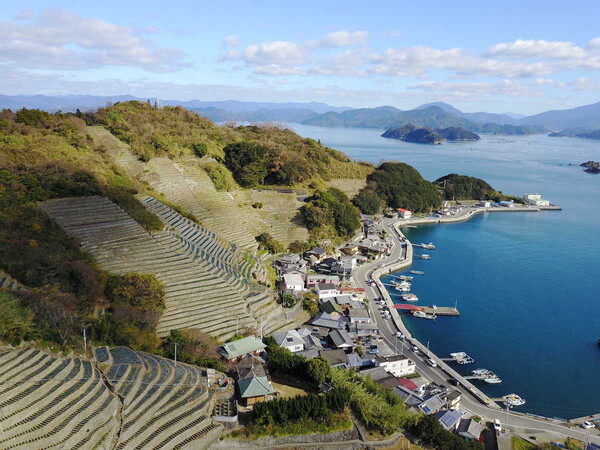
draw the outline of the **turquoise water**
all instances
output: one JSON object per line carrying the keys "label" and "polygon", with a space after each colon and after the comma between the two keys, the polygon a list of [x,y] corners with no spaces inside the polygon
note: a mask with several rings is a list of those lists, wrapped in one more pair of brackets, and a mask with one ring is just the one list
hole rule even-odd
{"label": "turquoise water", "polygon": [[413,291],[419,296],[421,304],[451,306],[457,301],[461,316],[457,318],[441,317],[434,322],[408,318],[404,320],[412,333],[441,357],[456,351],[465,351],[476,360],[475,364],[457,367],[463,374],[480,367],[495,371],[504,381],[498,385],[480,385],[491,398],[514,392],[525,398],[527,403],[520,411],[554,417],[571,418],[600,412],[600,347],[596,342],[600,335],[600,175],[585,174],[577,165],[590,159],[600,161],[600,143],[570,138],[483,136],[481,142],[424,146],[379,138],[380,130],[332,129],[292,125],[302,135],[320,140],[326,145],[343,151],[350,157],[379,163],[382,159],[403,161],[412,165],[430,180],[452,172],[483,178],[495,188],[509,194],[521,195],[525,192],[539,192],[550,201],[563,207],[563,211],[535,213],[488,213],[464,223],[424,226],[406,232],[413,243],[434,242],[438,249],[425,251],[433,257],[431,261],[415,260],[413,268],[425,271],[425,276],[415,276]]}

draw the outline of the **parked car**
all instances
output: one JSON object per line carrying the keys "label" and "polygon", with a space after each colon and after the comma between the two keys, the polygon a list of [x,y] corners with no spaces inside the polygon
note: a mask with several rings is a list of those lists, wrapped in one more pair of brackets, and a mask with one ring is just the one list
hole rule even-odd
{"label": "parked car", "polygon": [[500,419],[494,419],[494,428],[497,433],[500,433],[501,431],[501,424],[499,420]]}
{"label": "parked car", "polygon": [[427,363],[432,367],[437,367],[437,364],[433,359],[429,358],[428,360],[427,358]]}
{"label": "parked car", "polygon": [[585,429],[590,429],[595,427],[594,423],[593,423],[589,421],[585,421],[581,423],[580,426]]}
{"label": "parked car", "polygon": [[397,332],[396,335],[397,338],[402,338],[403,336],[404,335],[400,332]]}

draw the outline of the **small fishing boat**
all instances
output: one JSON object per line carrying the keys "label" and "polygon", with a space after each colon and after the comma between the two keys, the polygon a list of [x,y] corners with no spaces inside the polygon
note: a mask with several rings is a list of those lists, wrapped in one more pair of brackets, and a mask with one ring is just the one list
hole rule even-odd
{"label": "small fishing boat", "polygon": [[431,320],[435,320],[436,318],[435,314],[428,314],[422,311],[413,311],[412,314],[413,316],[418,318]]}
{"label": "small fishing boat", "polygon": [[450,357],[457,360],[460,359],[461,359],[467,356],[466,352],[453,352],[455,353],[450,353]]}
{"label": "small fishing boat", "polygon": [[432,250],[436,248],[434,244],[432,243],[424,244],[426,243],[421,243],[420,246],[425,249],[432,249]]}
{"label": "small fishing boat", "polygon": [[497,376],[492,376],[494,377],[485,378],[483,381],[490,384],[498,384],[502,382],[502,380]]}
{"label": "small fishing boat", "polygon": [[431,260],[431,256],[427,254],[419,254],[421,255],[416,255],[417,258],[425,260]]}
{"label": "small fishing boat", "polygon": [[475,361],[473,358],[467,355],[466,356],[462,358],[457,360],[457,363],[463,365],[474,363]]}
{"label": "small fishing boat", "polygon": [[397,277],[395,277],[403,281],[413,281],[414,277],[405,275],[401,275]]}
{"label": "small fishing boat", "polygon": [[417,229],[417,226],[413,225],[409,225],[408,228],[413,229]]}
{"label": "small fishing boat", "polygon": [[417,270],[410,270],[409,272],[416,275],[425,275],[425,272]]}
{"label": "small fishing boat", "polygon": [[402,300],[411,302],[415,302],[419,300],[417,296],[415,294],[411,293],[405,293],[400,296]]}
{"label": "small fishing boat", "polygon": [[476,369],[471,372],[474,375],[482,375],[486,374],[490,372],[488,369],[480,368],[481,369]]}
{"label": "small fishing boat", "polygon": [[512,393],[514,394],[509,394],[502,397],[503,401],[503,403],[507,406],[511,407],[516,406],[521,406],[525,404],[525,400],[516,394]]}

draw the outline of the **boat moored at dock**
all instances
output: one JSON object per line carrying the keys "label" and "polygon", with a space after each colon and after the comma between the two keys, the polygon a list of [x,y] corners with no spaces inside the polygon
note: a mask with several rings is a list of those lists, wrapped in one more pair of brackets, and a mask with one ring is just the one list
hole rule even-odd
{"label": "boat moored at dock", "polygon": [[405,293],[400,296],[402,300],[411,302],[415,302],[419,300],[419,298],[413,293]]}
{"label": "boat moored at dock", "polygon": [[419,275],[425,275],[425,272],[417,270],[410,270],[411,275],[412,274]]}
{"label": "boat moored at dock", "polygon": [[508,407],[520,406],[525,405],[526,401],[518,395],[513,393],[503,396],[502,398],[504,405]]}
{"label": "boat moored at dock", "polygon": [[422,311],[413,311],[412,313],[413,317],[430,320],[435,320],[436,318],[435,314],[428,314]]}

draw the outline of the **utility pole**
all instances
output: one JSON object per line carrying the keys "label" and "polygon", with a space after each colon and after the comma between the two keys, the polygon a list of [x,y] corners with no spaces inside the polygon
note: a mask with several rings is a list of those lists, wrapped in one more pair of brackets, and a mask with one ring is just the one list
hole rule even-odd
{"label": "utility pole", "polygon": [[177,343],[174,343],[174,357],[175,365],[177,365]]}
{"label": "utility pole", "polygon": [[505,432],[508,432],[508,425],[509,409],[510,405],[509,402],[506,402],[506,411],[505,428]]}
{"label": "utility pole", "polygon": [[87,353],[87,344],[86,331],[85,326],[82,330],[83,334],[84,352],[86,355]]}

